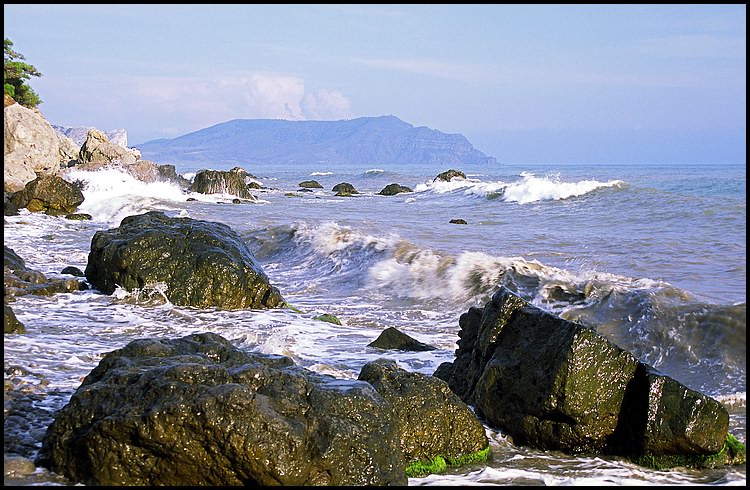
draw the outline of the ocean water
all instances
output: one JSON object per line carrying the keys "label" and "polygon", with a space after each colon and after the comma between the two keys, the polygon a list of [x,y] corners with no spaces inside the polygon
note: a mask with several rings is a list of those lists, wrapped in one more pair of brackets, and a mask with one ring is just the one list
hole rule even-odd
{"label": "ocean water", "polygon": [[[91,239],[96,231],[117,227],[124,217],[152,210],[227,224],[244,238],[272,282],[295,309],[225,311],[175,307],[163,296],[118,290],[111,297],[91,290],[48,297],[21,296],[11,305],[29,333],[4,336],[5,381],[29,393],[29,409],[22,418],[5,419],[5,451],[33,458],[54,412],[66,404],[81,381],[106,353],[142,337],[174,338],[205,331],[220,334],[242,349],[289,356],[301,367],[343,378],[356,378],[363,364],[380,357],[391,357],[404,369],[432,375],[440,363],[453,360],[459,330],[458,319],[470,306],[482,306],[502,284],[541,308],[593,327],[613,342],[668,375],[723,402],[730,413],[730,433],[746,442],[746,171],[744,165],[456,165],[468,178],[447,183],[432,180],[450,166],[376,165],[320,166],[244,166],[265,189],[253,190],[258,202],[231,203],[233,196],[188,194],[166,183],[144,184],[116,171],[76,172],[69,177],[85,182],[85,200],[78,210],[93,215],[92,221],[75,221],[26,212],[4,219],[4,243],[18,253],[30,267],[57,278],[66,265],[85,270]],[[695,484],[746,485],[746,466],[706,470],[653,471],[615,457],[575,456],[514,446],[503,430],[486,426],[492,449],[490,461],[408,481],[410,485],[690,485]],[[438,348],[428,352],[386,352],[366,346],[390,326]],[[352,183],[361,194],[351,197],[335,197],[331,187],[342,182]],[[382,197],[378,192],[391,182],[410,187],[414,192]],[[40,468],[34,476],[36,482],[63,485],[70,483]],[[301,193],[299,182],[315,178],[324,188]],[[343,322],[340,326],[314,319],[322,313],[334,314]],[[190,179],[199,168],[178,167],[178,171]],[[462,218],[467,224],[449,223]]]}

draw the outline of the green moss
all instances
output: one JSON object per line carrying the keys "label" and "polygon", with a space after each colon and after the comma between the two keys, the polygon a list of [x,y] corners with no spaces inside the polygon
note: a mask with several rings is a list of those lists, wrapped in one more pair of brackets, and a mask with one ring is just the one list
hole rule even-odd
{"label": "green moss", "polygon": [[488,445],[485,449],[471,453],[460,456],[454,459],[448,459],[448,464],[451,466],[461,466],[469,464],[476,463],[484,462],[488,459],[490,452],[490,446]]}
{"label": "green moss", "polygon": [[314,319],[331,323],[338,325],[342,325],[339,319],[335,316],[330,314],[324,314],[314,318]]}
{"label": "green moss", "polygon": [[292,305],[288,303],[284,303],[283,306],[291,310],[296,313],[304,313],[304,312],[292,306]]}
{"label": "green moss", "polygon": [[634,463],[657,470],[665,470],[677,467],[700,468],[710,468],[721,465],[731,465],[744,464],[746,460],[746,447],[734,436],[728,433],[724,444],[721,450],[714,454],[700,455],[642,455],[633,459]]}
{"label": "green moss", "polygon": [[444,458],[438,455],[427,463],[418,460],[410,463],[406,468],[406,473],[408,477],[423,477],[433,473],[440,473],[446,470],[448,466]]}
{"label": "green moss", "polygon": [[434,458],[430,461],[426,463],[418,460],[410,463],[405,470],[408,477],[424,477],[430,474],[441,473],[449,467],[456,467],[474,463],[484,462],[488,459],[490,452],[489,444],[485,449],[460,456],[456,458],[445,458],[439,455]]}

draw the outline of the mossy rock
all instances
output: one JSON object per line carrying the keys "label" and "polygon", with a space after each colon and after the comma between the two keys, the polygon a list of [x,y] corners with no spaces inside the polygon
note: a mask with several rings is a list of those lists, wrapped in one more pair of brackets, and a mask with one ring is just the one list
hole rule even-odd
{"label": "mossy rock", "polygon": [[679,467],[702,469],[711,468],[728,465],[741,465],[746,463],[746,446],[739,441],[736,437],[728,433],[725,443],[721,450],[716,453],[703,455],[642,455],[633,459],[634,463],[656,470],[666,470]]}
{"label": "mossy rock", "polygon": [[490,446],[487,446],[485,449],[464,455],[457,458],[445,458],[439,455],[428,462],[418,461],[413,461],[407,465],[406,472],[408,477],[424,477],[433,474],[443,473],[448,467],[457,467],[475,463],[479,463],[486,462],[490,453]]}
{"label": "mossy rock", "polygon": [[306,188],[310,189],[317,188],[323,188],[323,186],[318,182],[314,180],[306,180],[308,181],[303,181],[298,184],[300,188]]}
{"label": "mossy rock", "polygon": [[335,316],[330,314],[325,313],[327,314],[320,315],[314,318],[314,319],[334,324],[339,325],[341,325],[341,321]]}

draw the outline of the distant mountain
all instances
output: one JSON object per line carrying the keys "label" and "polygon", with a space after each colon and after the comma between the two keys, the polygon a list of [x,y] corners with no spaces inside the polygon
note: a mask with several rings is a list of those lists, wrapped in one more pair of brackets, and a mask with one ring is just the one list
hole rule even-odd
{"label": "distant mountain", "polygon": [[256,119],[236,119],[172,139],[159,139],[136,145],[144,158],[158,163],[223,164],[338,164],[371,164],[386,163],[454,165],[480,163],[495,164],[496,160],[475,149],[463,135],[448,134],[425,127],[415,127],[393,116],[382,116],[333,121],[299,121]]}

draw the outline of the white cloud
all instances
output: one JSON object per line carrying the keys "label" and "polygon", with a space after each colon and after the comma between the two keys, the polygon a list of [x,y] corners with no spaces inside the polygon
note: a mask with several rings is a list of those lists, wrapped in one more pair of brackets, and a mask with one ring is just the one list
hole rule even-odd
{"label": "white cloud", "polygon": [[335,120],[351,118],[351,105],[348,99],[339,91],[322,89],[312,93],[306,93],[302,101],[302,108],[308,119],[319,120]]}
{"label": "white cloud", "polygon": [[[136,77],[130,86],[141,106],[148,107],[148,112],[156,117],[163,117],[163,129],[160,133],[173,135],[176,127],[183,127],[182,133],[195,130],[232,119],[332,120],[351,117],[350,103],[344,94],[335,90],[323,89],[306,93],[304,80],[296,76],[283,74],[258,72],[249,74],[211,78],[185,77]],[[182,124],[175,124],[177,118]]]}

